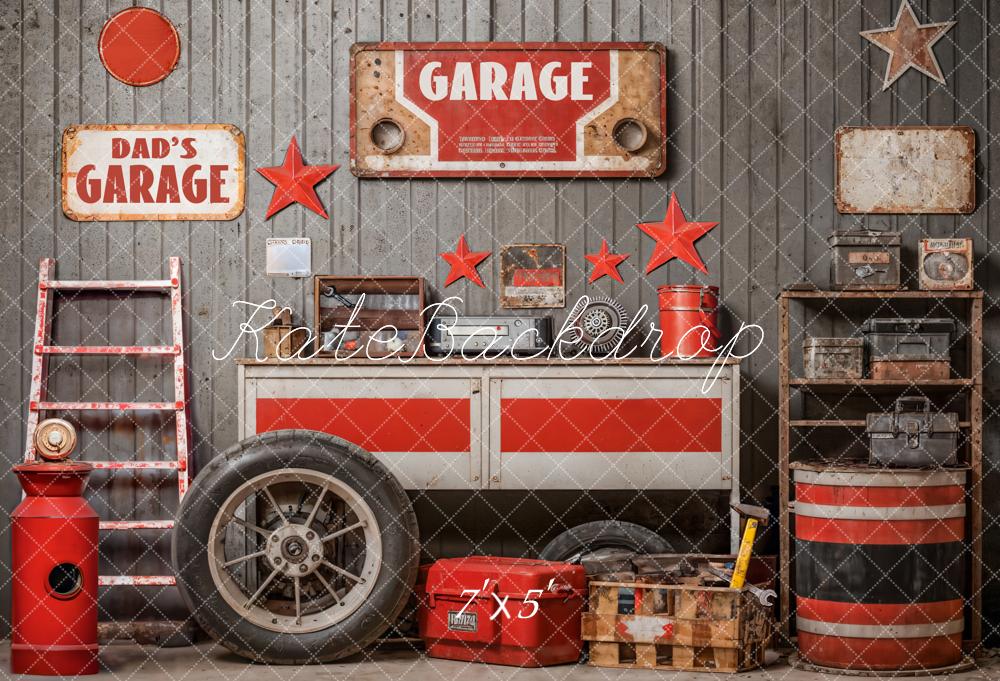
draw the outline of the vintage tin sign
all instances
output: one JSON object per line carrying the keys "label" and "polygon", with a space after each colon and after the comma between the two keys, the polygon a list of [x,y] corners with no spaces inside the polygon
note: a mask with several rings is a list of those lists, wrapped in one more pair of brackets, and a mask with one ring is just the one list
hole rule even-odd
{"label": "vintage tin sign", "polygon": [[835,134],[836,182],[836,205],[840,213],[933,214],[972,213],[975,208],[975,131],[969,126],[904,126],[900,127],[843,127]]}
{"label": "vintage tin sign", "polygon": [[80,221],[187,220],[230,220],[243,213],[245,193],[245,146],[243,133],[234,126],[222,124],[187,125],[81,125],[65,128],[62,143],[62,209],[69,218]]}
{"label": "vintage tin sign", "polygon": [[500,307],[510,309],[533,308],[561,308],[565,306],[565,246],[561,244],[517,244],[505,246],[501,251],[500,292]]}
{"label": "vintage tin sign", "polygon": [[456,176],[658,176],[666,169],[666,51],[659,43],[379,43],[355,45],[352,50],[351,81],[351,170],[357,176],[443,177]]}

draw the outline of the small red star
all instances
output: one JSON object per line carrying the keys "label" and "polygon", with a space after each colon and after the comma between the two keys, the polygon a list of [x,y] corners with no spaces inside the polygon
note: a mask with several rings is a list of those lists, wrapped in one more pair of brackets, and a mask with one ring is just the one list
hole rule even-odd
{"label": "small red star", "polygon": [[485,287],[476,269],[477,265],[488,257],[492,252],[470,252],[463,234],[459,239],[455,252],[448,252],[439,254],[452,266],[443,286],[448,286],[464,276],[480,287]]}
{"label": "small red star", "polygon": [[688,222],[677,200],[676,195],[672,193],[664,221],[655,223],[641,223],[637,225],[641,230],[656,240],[656,246],[646,268],[646,275],[675,257],[706,273],[707,269],[693,243],[720,223],[714,222]]}
{"label": "small red star", "polygon": [[593,282],[605,275],[609,276],[623,284],[623,279],[617,268],[620,264],[628,258],[630,254],[615,254],[609,253],[609,247],[605,238],[598,254],[586,254],[584,257],[594,265],[589,281]]}
{"label": "small red star", "polygon": [[257,168],[257,172],[276,186],[265,219],[269,218],[292,203],[299,203],[325,218],[329,218],[313,187],[338,169],[340,165],[304,165],[300,150],[295,137],[293,136],[281,166]]}

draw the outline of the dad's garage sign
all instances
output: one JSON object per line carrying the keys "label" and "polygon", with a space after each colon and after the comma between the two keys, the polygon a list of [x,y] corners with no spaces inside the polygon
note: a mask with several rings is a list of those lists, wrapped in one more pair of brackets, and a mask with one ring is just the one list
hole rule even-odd
{"label": "dad's garage sign", "polygon": [[351,169],[358,176],[634,176],[653,177],[666,169],[666,51],[659,43],[378,43],[355,45],[352,49]]}
{"label": "dad's garage sign", "polygon": [[186,125],[79,125],[66,128],[62,141],[62,197],[64,214],[78,221],[185,220],[231,220],[243,212],[245,197],[245,146],[243,133],[234,126],[222,124]]}

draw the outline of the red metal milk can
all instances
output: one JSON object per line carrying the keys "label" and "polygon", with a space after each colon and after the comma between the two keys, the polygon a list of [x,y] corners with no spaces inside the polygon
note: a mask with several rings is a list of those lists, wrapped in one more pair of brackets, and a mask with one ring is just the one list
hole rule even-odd
{"label": "red metal milk can", "polygon": [[717,286],[683,285],[666,285],[658,288],[661,334],[661,355],[681,358],[708,357],[714,356],[721,335],[717,325],[717,314],[719,290]]}
{"label": "red metal milk can", "polygon": [[12,597],[11,670],[15,674],[72,676],[98,673],[97,608],[98,564],[98,516],[82,496],[92,465],[78,462],[28,462],[13,467],[26,496],[11,515],[13,588]]}

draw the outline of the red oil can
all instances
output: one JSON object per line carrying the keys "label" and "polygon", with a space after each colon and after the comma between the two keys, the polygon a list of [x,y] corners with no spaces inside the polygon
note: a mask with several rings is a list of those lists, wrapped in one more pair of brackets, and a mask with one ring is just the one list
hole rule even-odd
{"label": "red oil can", "polygon": [[581,651],[581,616],[586,586],[585,572],[582,566],[541,560],[482,556],[441,559],[428,568],[418,619],[421,636],[426,643],[428,655],[439,658],[526,667],[537,667],[578,661]]}
{"label": "red oil can", "polygon": [[72,676],[98,673],[97,609],[98,563],[98,516],[82,496],[92,466],[79,462],[32,462],[13,466],[26,496],[11,514],[13,587],[12,594],[11,669],[14,674]]}
{"label": "red oil can", "polygon": [[717,314],[719,290],[717,286],[683,285],[666,285],[658,288],[658,295],[660,314],[661,340],[661,355],[682,358],[705,357],[713,357],[717,348],[720,335],[717,325]]}

